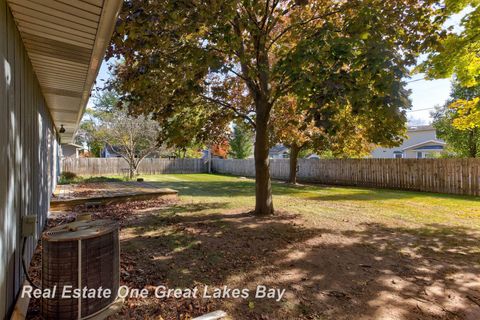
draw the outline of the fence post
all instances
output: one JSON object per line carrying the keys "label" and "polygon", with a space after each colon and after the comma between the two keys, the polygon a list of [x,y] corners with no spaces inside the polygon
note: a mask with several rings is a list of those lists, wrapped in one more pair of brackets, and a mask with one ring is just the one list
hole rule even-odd
{"label": "fence post", "polygon": [[[463,160],[459,159],[334,159],[331,160],[302,159],[298,169],[300,179],[306,181],[313,181],[319,183],[395,189],[453,194],[480,195],[480,159]],[[254,177],[254,162],[250,159],[243,160],[233,159],[215,159],[215,169],[217,173]],[[288,160],[280,159],[273,159],[270,163],[271,177],[275,179],[287,179],[290,167],[286,165]],[[448,188],[444,188],[445,181],[448,181]]]}
{"label": "fence post", "polygon": [[208,173],[211,174],[212,172],[212,158],[211,149],[208,149],[208,155],[207,159],[208,163]]}

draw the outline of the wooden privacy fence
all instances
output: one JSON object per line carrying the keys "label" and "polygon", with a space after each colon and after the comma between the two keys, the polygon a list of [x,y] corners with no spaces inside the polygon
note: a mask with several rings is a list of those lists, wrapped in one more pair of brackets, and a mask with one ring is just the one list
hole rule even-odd
{"label": "wooden privacy fence", "polygon": [[[298,159],[298,179],[301,181],[340,185],[388,188],[396,189],[480,196],[480,159],[344,159],[327,160],[311,159]],[[212,159],[212,172],[252,177],[255,177],[254,163],[253,159],[239,160],[230,159],[226,160],[218,159]],[[272,178],[283,180],[287,179],[289,175],[289,159],[271,159],[270,164],[270,171]]]}
{"label": "wooden privacy fence", "polygon": [[[480,196],[480,159],[350,159],[340,160],[298,159],[298,177],[300,181],[339,185],[374,187],[468,195]],[[64,158],[62,162],[62,171],[69,171],[81,175],[122,175],[129,165],[123,158]],[[139,173],[144,174],[193,173],[208,173],[208,162],[201,159],[170,159],[147,158],[142,161],[139,167]],[[211,164],[212,172],[250,177],[255,177],[254,159],[243,160],[231,159],[213,159]],[[286,180],[289,175],[289,159],[271,159],[270,164],[270,172],[273,179]]]}
{"label": "wooden privacy fence", "polygon": [[[62,161],[62,171],[66,171],[73,172],[79,175],[123,175],[129,167],[126,161],[122,158],[64,158]],[[146,158],[140,163],[138,171],[141,174],[157,174],[180,173],[204,173],[208,171],[208,162],[201,159],[170,159]]]}

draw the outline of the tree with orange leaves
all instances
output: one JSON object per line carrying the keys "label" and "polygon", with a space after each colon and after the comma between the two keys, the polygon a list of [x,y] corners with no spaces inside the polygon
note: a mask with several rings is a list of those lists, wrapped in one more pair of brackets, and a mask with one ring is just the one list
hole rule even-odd
{"label": "tree with orange leaves", "polygon": [[227,158],[230,148],[229,141],[226,139],[225,139],[220,142],[213,145],[211,147],[212,156],[221,157],[219,158],[225,159]]}

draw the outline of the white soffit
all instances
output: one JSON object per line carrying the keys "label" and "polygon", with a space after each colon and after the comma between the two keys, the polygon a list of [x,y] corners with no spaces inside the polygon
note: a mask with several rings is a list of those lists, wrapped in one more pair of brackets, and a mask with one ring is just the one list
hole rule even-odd
{"label": "white soffit", "polygon": [[63,142],[71,141],[76,131],[88,101],[90,93],[115,26],[116,19],[122,4],[122,0],[7,0],[38,79],[57,130],[63,125],[66,130],[61,136]]}

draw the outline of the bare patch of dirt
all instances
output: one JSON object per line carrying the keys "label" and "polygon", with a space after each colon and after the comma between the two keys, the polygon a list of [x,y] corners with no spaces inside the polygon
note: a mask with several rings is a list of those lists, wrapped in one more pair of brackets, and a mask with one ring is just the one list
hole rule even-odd
{"label": "bare patch of dirt", "polygon": [[[222,204],[179,204],[149,201],[142,201],[90,209],[79,207],[74,212],[91,212],[95,218],[115,219],[121,223],[121,283],[132,288],[147,288],[151,293],[148,299],[128,298],[118,318],[151,319],[186,319],[219,309],[225,310],[232,319],[480,319],[480,237],[463,228],[431,226],[427,229],[391,227],[379,224],[346,221],[333,228],[312,227],[299,216],[283,213],[268,218],[258,218],[246,213],[229,210],[216,214],[196,213],[204,209],[219,208]],[[250,290],[250,297],[217,299],[209,298],[173,298],[159,299],[154,297],[154,289],[162,284],[168,288],[197,288],[201,294],[206,286],[211,290],[224,287]],[[258,285],[287,290],[281,300],[269,299],[257,299],[253,296]],[[74,218],[74,213],[69,213],[50,220],[49,225],[66,222]],[[39,253],[34,258],[30,272],[39,281]],[[29,317],[38,316],[38,302],[32,299]]]}

